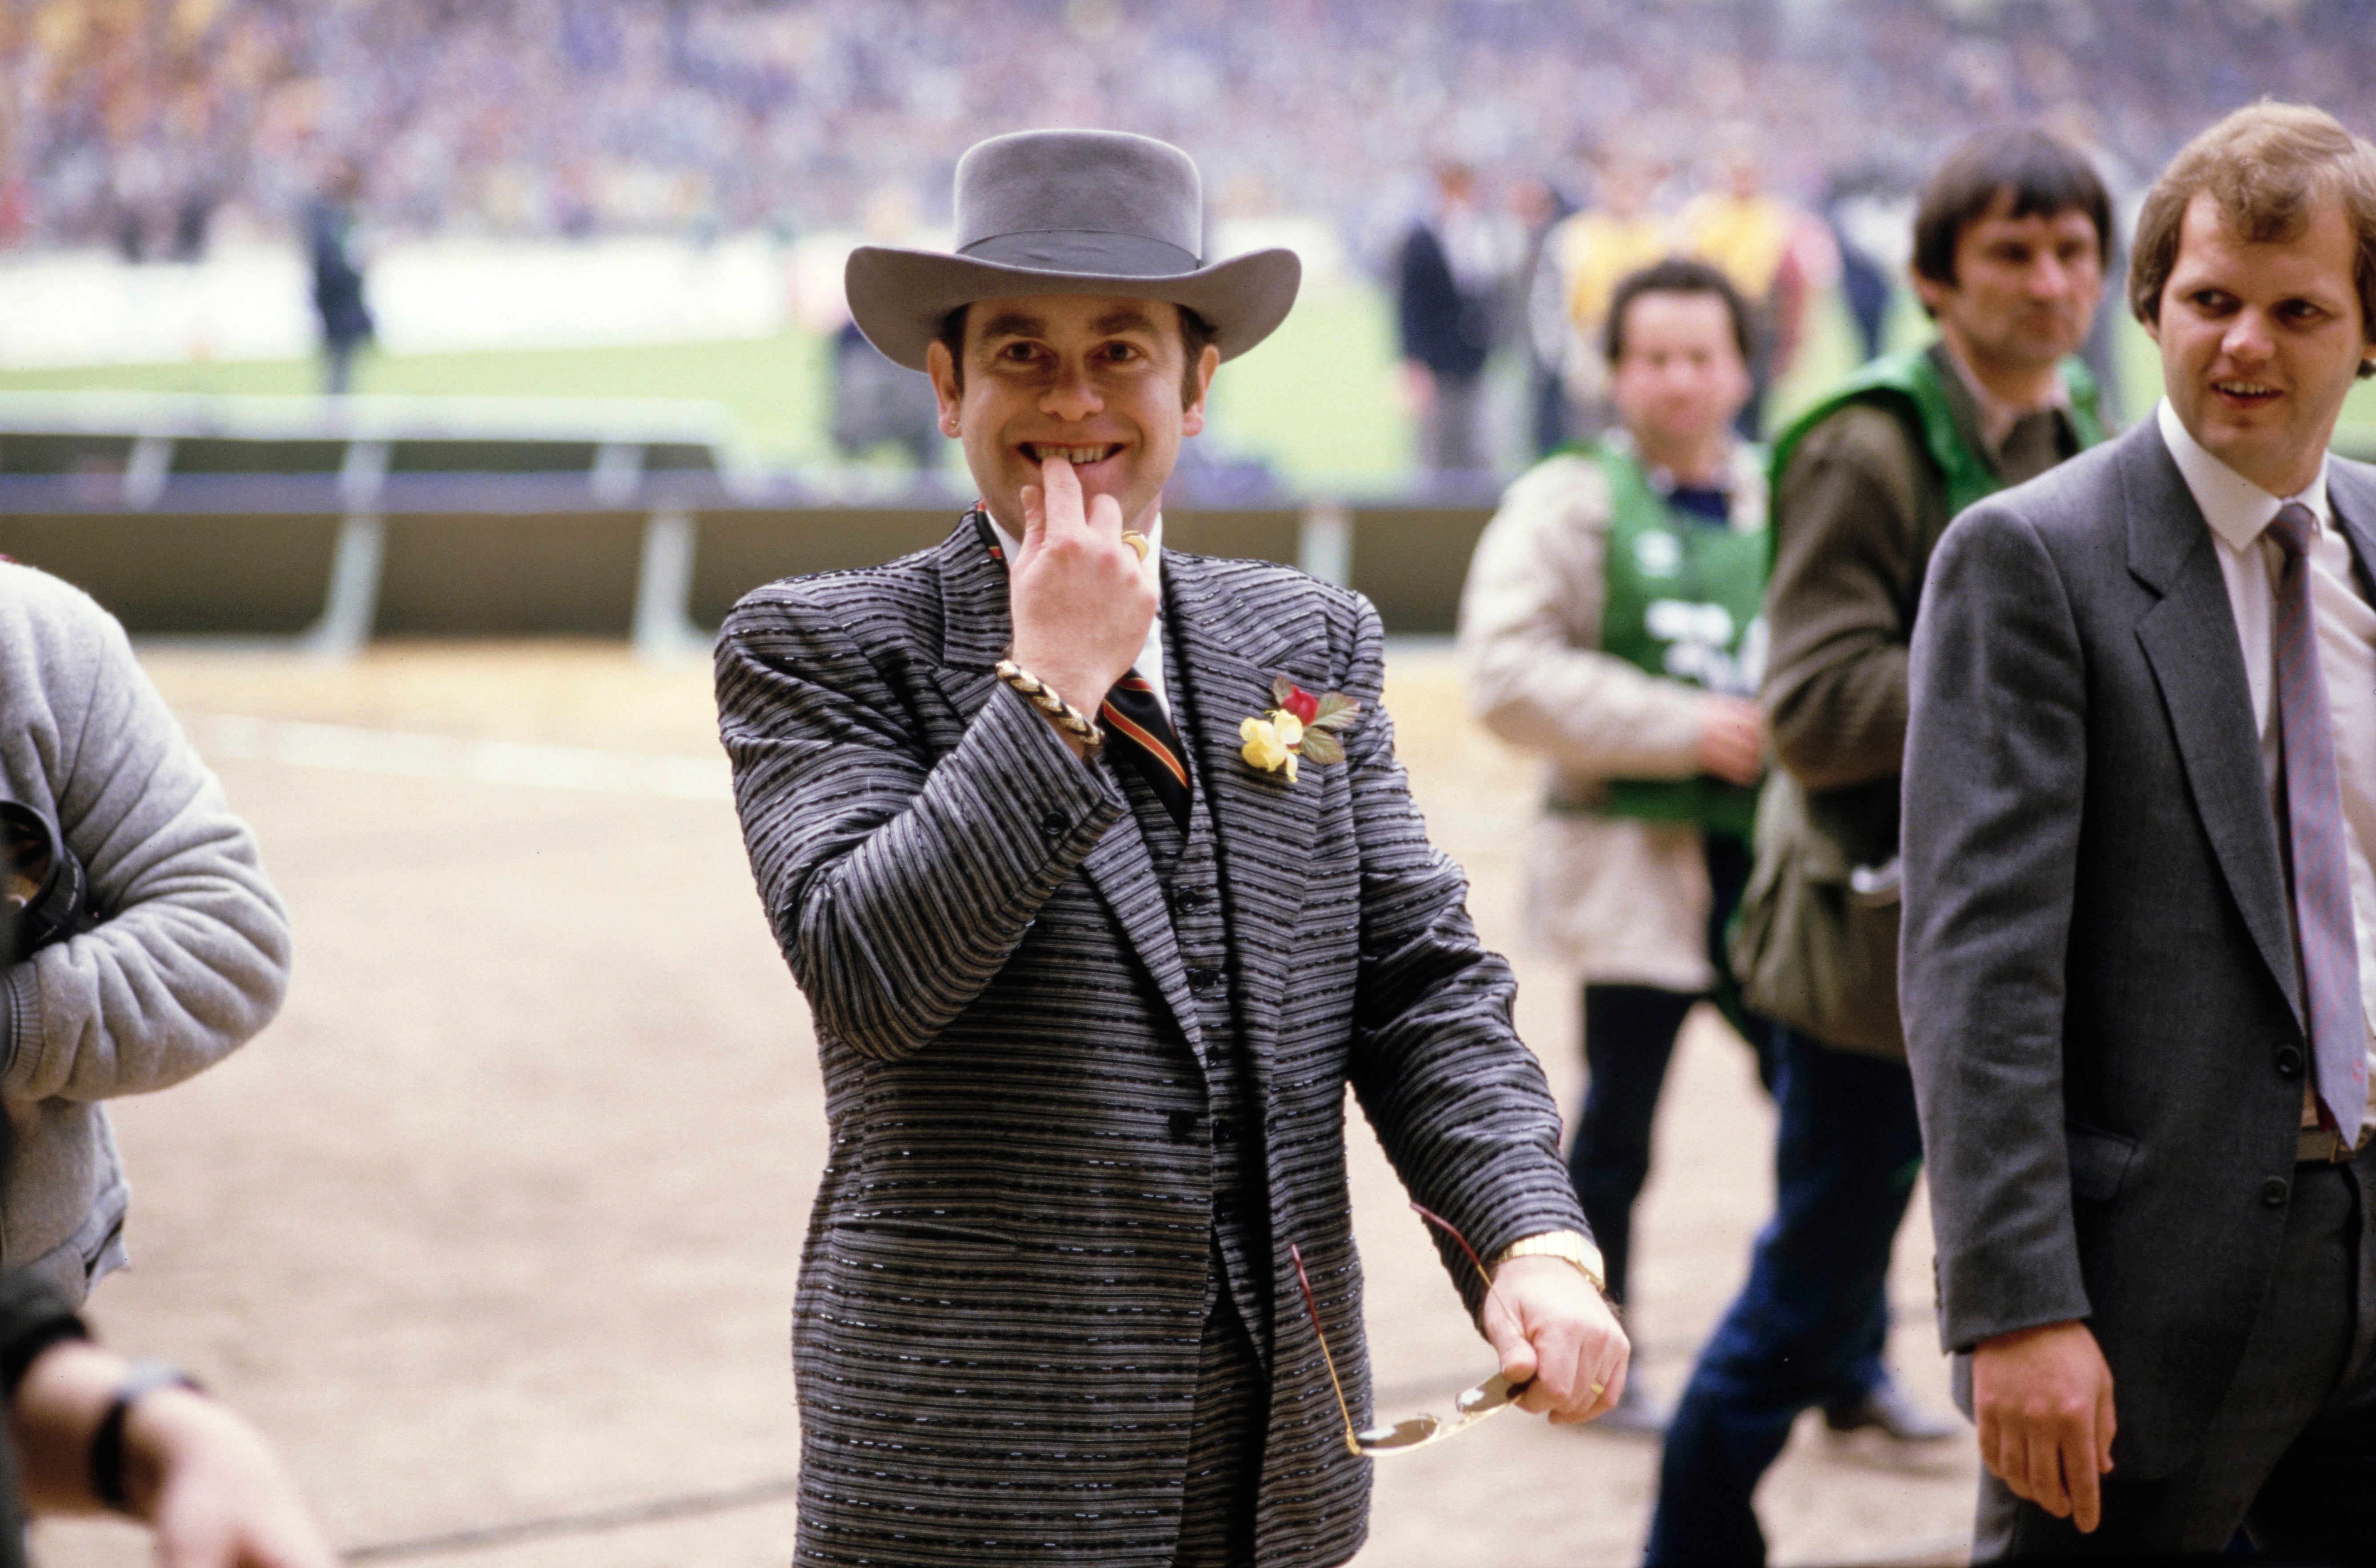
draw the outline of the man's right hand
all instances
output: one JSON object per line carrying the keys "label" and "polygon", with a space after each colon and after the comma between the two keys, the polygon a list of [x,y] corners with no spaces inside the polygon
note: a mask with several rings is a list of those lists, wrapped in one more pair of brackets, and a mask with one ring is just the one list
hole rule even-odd
{"label": "man's right hand", "polygon": [[1072,464],[1051,457],[1042,464],[1042,485],[1021,488],[1026,529],[1009,576],[1015,662],[1082,713],[1094,716],[1111,686],[1133,666],[1144,645],[1158,602],[1157,591],[1135,548],[1123,540],[1123,523],[1117,500],[1104,493],[1086,500]]}
{"label": "man's right hand", "polygon": [[1766,745],[1763,716],[1755,701],[1739,697],[1709,694],[1702,699],[1700,732],[1695,749],[1700,769],[1728,782],[1746,787],[1755,785],[1764,773]]}
{"label": "man's right hand", "polygon": [[2081,1532],[2095,1531],[2101,1518],[2099,1477],[2112,1469],[2110,1452],[2116,1427],[2111,1372],[2090,1329],[2076,1320],[2026,1329],[1983,1341],[1973,1349],[1973,1398],[1980,1457],[2014,1494],[2060,1517],[2072,1517]]}

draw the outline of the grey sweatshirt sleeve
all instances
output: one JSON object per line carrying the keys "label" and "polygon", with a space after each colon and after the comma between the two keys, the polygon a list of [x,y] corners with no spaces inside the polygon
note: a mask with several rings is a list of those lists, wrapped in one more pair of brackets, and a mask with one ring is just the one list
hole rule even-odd
{"label": "grey sweatshirt sleeve", "polygon": [[36,571],[0,565],[0,700],[7,714],[0,751],[9,787],[22,802],[53,814],[88,874],[99,928],[50,947],[5,971],[8,1038],[0,1090],[10,1100],[96,1099],[166,1087],[209,1066],[256,1033],[277,1012],[287,984],[291,942],[287,914],[262,870],[255,843],[139,668],[120,625],[83,594]]}

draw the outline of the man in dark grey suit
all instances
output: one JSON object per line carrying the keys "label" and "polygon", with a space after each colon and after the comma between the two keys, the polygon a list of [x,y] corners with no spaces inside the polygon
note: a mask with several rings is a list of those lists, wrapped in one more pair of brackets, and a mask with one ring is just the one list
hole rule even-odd
{"label": "man in dark grey suit", "polygon": [[2223,1551],[2240,1529],[2277,1562],[2366,1562],[2376,1550],[2376,1248],[2370,1245],[2368,1064],[2376,967],[2376,470],[2325,455],[2345,396],[2376,353],[2376,150],[2317,111],[2266,103],[2231,115],[2180,152],[2144,206],[2129,298],[2161,348],[2166,400],[2128,435],[1965,513],[1936,552],[1912,654],[1912,712],[1905,779],[1902,998],[1931,1179],[1943,1339],[1961,1362],[1985,1464],[1975,1559]]}
{"label": "man in dark grey suit", "polygon": [[929,372],[983,498],[942,546],[880,568],[771,584],[737,606],[717,652],[721,728],[761,900],[816,1021],[833,1141],[805,1247],[793,1338],[803,1443],[799,1562],[1341,1563],[1364,1538],[1369,1455],[1424,1434],[1367,1430],[1369,1393],[1345,1173],[1344,1091],[1349,1083],[1411,1193],[1446,1223],[1443,1255],[1524,1406],[1564,1421],[1593,1418],[1622,1395],[1626,1357],[1558,1150],[1558,1120],[1538,1064],[1511,1030],[1509,968],[1477,944],[1459,871],[1427,844],[1381,709],[1382,632],[1366,600],[1264,562],[1207,560],[1161,547],[1161,492],[1220,361],[1253,346],[1288,313],[1299,266],[1282,251],[1204,267],[1196,171],[1178,149],[1135,136],[1063,131],[994,138],[958,164],[956,255],[862,248],[847,273],[854,318],[890,359]]}

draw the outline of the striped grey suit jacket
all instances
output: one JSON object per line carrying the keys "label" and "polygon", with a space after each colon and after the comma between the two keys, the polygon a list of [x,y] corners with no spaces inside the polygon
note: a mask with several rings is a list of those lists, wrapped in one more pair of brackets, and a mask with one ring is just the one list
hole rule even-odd
{"label": "striped grey suit jacket", "polygon": [[[1085,766],[992,670],[1011,639],[1004,573],[967,525],[935,549],[873,569],[777,582],[738,605],[718,645],[718,696],[747,845],[766,913],[815,1018],[832,1141],[805,1247],[792,1336],[803,1443],[799,1558],[802,1563],[1045,1562],[1169,1565],[1175,1547],[1210,1258],[1213,1179],[1208,1118],[1197,1015],[1154,866],[1107,760]],[[1381,626],[1366,600],[1277,565],[1165,552],[1164,588],[1180,668],[1168,671],[1175,717],[1214,815],[1236,1027],[1265,1145],[1275,1322],[1255,1329],[1274,1383],[1256,1523],[1262,1562],[1329,1564],[1351,1556],[1366,1532],[1367,1464],[1352,1456],[1286,1252],[1300,1243],[1356,1415],[1367,1419],[1360,1272],[1348,1226],[1343,1101],[1349,1082],[1407,1185],[1488,1254],[1524,1234],[1584,1225],[1557,1151],[1558,1117],[1538,1064],[1512,1030],[1510,969],[1476,942],[1459,869],[1428,844],[1380,707]],[[1245,764],[1237,730],[1281,675],[1363,702],[1343,764],[1304,767],[1298,784]],[[1473,1311],[1474,1270],[1445,1259]]]}

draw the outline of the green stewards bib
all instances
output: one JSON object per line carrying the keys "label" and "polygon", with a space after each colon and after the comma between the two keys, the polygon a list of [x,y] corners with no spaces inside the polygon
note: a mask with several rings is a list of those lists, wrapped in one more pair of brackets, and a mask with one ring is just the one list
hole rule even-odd
{"label": "green stewards bib", "polygon": [[[1863,402],[1887,409],[1898,417],[1943,475],[1949,518],[2003,486],[1985,458],[1967,445],[1954,420],[1937,362],[1927,350],[1911,350],[1874,359],[1794,422],[1776,444],[1769,470],[1777,504],[1780,480],[1805,434],[1849,403]],[[2060,368],[2070,397],[2068,414],[2083,448],[2103,442],[2107,434],[2098,412],[2097,386],[2082,362],[2067,358]]]}
{"label": "green stewards bib", "polygon": [[[1610,487],[1611,520],[1607,540],[1601,649],[1651,673],[1723,695],[1754,697],[1765,638],[1759,613],[1771,555],[1766,528],[1743,530],[1675,508],[1653,488],[1638,459],[1604,446],[1592,451]],[[1598,810],[1606,814],[1676,823],[1746,837],[1753,821],[1756,791],[1704,775],[1683,779],[1612,780]]]}

